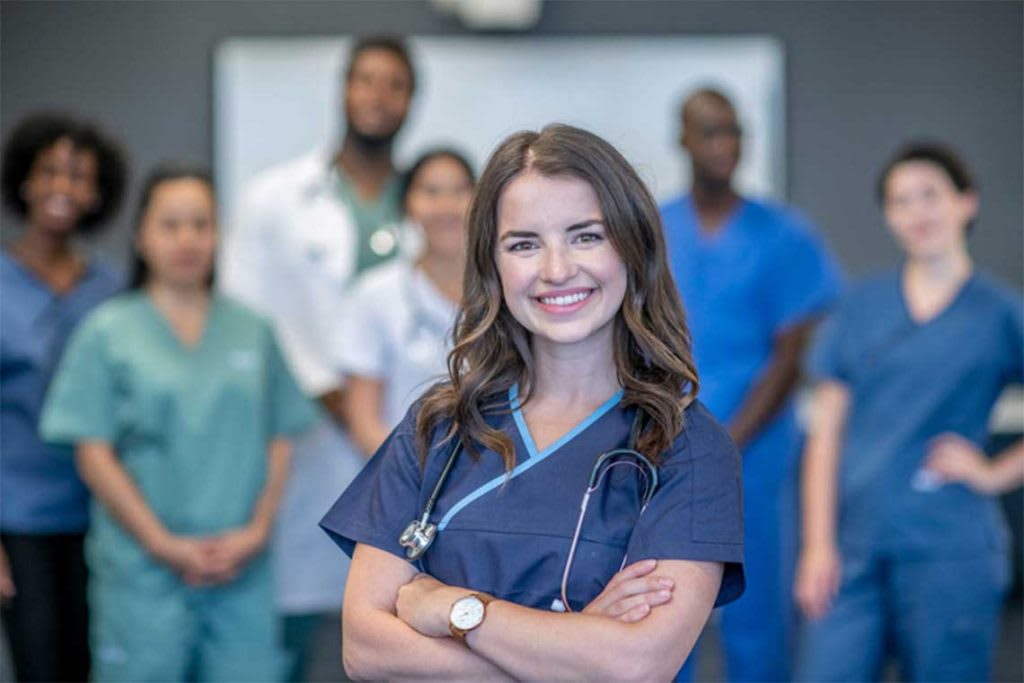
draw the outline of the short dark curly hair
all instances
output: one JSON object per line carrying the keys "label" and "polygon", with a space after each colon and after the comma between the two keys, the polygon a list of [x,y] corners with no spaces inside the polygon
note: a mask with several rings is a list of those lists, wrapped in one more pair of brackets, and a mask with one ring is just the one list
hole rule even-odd
{"label": "short dark curly hair", "polygon": [[414,94],[416,87],[416,71],[411,54],[405,40],[398,36],[380,35],[360,37],[350,48],[344,72],[344,77],[346,82],[351,79],[355,65],[359,57],[365,52],[375,50],[382,50],[390,53],[401,61],[407,71],[409,79],[409,92]]}
{"label": "short dark curly hair", "polygon": [[12,128],[3,146],[0,174],[0,192],[3,201],[17,216],[27,218],[28,206],[21,193],[21,189],[40,153],[62,139],[70,139],[75,148],[92,152],[97,158],[97,188],[101,201],[94,210],[82,216],[77,228],[80,233],[94,232],[116,212],[122,200],[127,179],[127,162],[119,145],[94,125],[68,114],[53,112],[38,112],[26,116]]}

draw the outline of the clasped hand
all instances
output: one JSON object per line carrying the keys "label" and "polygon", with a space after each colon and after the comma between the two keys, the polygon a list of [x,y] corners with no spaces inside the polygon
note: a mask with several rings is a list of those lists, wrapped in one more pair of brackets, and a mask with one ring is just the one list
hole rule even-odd
{"label": "clasped hand", "polygon": [[259,552],[265,543],[264,535],[251,526],[228,530],[218,535],[199,537],[169,535],[158,543],[152,552],[156,559],[177,572],[189,586],[208,586],[226,583],[235,579],[250,559]]}
{"label": "clasped hand", "polygon": [[[631,564],[613,576],[602,592],[584,608],[583,613],[610,618],[626,623],[639,622],[648,616],[653,609],[670,601],[674,588],[673,579],[655,574],[658,561],[651,559]],[[420,634],[430,637],[443,637],[449,634],[448,620],[452,603],[471,592],[469,588],[449,586],[426,574],[418,574],[399,589],[395,607],[397,616]]]}

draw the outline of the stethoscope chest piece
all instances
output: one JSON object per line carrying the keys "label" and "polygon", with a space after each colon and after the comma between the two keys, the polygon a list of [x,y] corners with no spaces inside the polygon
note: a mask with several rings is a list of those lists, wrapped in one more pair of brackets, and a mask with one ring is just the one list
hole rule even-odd
{"label": "stethoscope chest piece", "polygon": [[437,525],[432,523],[425,523],[421,520],[413,520],[402,533],[399,539],[399,544],[406,549],[406,557],[410,560],[418,560],[432,544],[437,534]]}

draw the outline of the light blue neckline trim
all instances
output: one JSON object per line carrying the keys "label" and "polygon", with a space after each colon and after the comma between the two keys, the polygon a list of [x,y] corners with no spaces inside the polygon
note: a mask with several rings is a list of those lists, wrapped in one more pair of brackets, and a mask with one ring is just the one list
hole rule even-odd
{"label": "light blue neckline trim", "polygon": [[583,421],[577,425],[542,452],[538,453],[533,439],[524,420],[518,400],[518,385],[513,385],[509,390],[509,403],[517,429],[528,452],[528,459],[514,468],[510,473],[498,476],[477,488],[455,504],[444,516],[438,525],[438,530],[443,532],[454,516],[467,506],[503,483],[523,473],[544,460],[581,433],[620,402],[624,393],[622,389],[618,391]]}

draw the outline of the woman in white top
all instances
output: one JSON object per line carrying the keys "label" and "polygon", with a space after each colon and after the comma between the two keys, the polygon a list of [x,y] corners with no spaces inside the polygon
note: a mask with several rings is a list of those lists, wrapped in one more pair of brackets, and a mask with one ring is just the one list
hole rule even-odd
{"label": "woman in white top", "polygon": [[411,403],[430,383],[445,374],[445,359],[449,348],[450,332],[462,291],[462,280],[466,254],[464,223],[475,180],[471,166],[460,153],[444,148],[426,152],[415,162],[406,175],[401,195],[407,221],[421,229],[424,247],[415,262],[399,259],[369,270],[356,281],[350,293],[342,341],[338,346],[339,364],[346,377],[342,406],[353,443],[369,458],[403,416]]}

